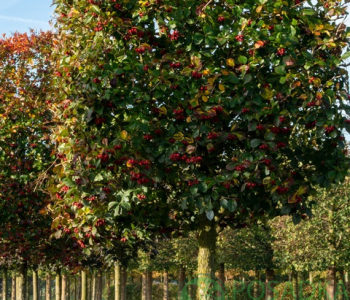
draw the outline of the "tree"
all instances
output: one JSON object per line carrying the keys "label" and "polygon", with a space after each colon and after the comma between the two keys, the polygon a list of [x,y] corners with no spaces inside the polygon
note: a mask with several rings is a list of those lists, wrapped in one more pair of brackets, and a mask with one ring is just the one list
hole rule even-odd
{"label": "tree", "polygon": [[[66,120],[56,135],[62,160],[62,181],[70,183],[71,191],[63,197],[66,205],[84,198],[84,220],[96,221],[110,215],[114,204],[118,206],[117,215],[137,214],[134,220],[146,219],[151,226],[166,227],[168,212],[173,212],[183,229],[199,231],[198,273],[214,276],[215,243],[217,235],[217,224],[224,219],[231,226],[250,218],[269,218],[282,214],[292,214],[298,223],[303,212],[310,214],[305,201],[307,195],[314,191],[314,184],[329,187],[332,182],[342,182],[348,167],[348,159],[345,155],[342,128],[349,128],[349,121],[340,112],[347,109],[347,72],[341,65],[346,56],[341,55],[348,44],[346,25],[336,25],[334,21],[346,14],[344,4],[332,1],[311,3],[296,1],[176,1],[149,0],[140,3],[134,0],[122,2],[93,0],[83,2],[56,0],[58,38],[55,51],[61,62],[56,74],[61,100],[65,99],[64,108],[57,113]],[[201,284],[198,290],[201,299],[207,296]],[[144,202],[151,207],[151,211],[143,212]],[[91,197],[95,197],[93,206],[87,203]]]}

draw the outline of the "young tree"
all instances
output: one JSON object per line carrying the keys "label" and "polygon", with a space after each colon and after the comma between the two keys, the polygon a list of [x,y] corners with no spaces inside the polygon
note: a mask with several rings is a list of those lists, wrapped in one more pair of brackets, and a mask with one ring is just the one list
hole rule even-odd
{"label": "young tree", "polygon": [[[347,13],[343,3],[332,1],[301,2],[297,1],[194,1],[152,0],[139,2],[135,0],[121,2],[96,0],[83,1],[55,0],[58,34],[55,51],[61,61],[56,74],[63,107],[58,113],[65,121],[56,134],[62,161],[62,179],[72,190],[64,196],[65,206],[84,199],[84,220],[94,222],[107,216],[118,206],[117,215],[136,214],[135,220],[147,219],[147,223],[160,227],[167,223],[168,212],[173,211],[183,228],[199,230],[198,273],[213,276],[217,226],[224,218],[231,226],[248,218],[268,218],[283,214],[293,214],[296,222],[301,220],[301,210],[309,212],[304,201],[316,184],[329,187],[331,182],[343,181],[349,161],[345,155],[342,131],[350,122],[341,115],[342,108],[347,110],[347,73],[341,64],[346,57],[341,54],[348,44],[348,31],[344,24],[336,25],[335,21]],[[209,296],[201,284],[198,290],[200,299]],[[145,202],[152,210],[140,214]]]}

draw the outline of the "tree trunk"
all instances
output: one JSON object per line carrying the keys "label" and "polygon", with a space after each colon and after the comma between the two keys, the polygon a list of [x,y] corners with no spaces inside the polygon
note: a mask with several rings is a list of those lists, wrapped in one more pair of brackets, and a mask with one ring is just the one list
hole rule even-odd
{"label": "tree trunk", "polygon": [[179,272],[179,276],[178,293],[178,299],[181,300],[182,297],[181,296],[182,291],[184,286],[185,286],[186,272],[186,271],[185,267],[181,266],[180,265]]}
{"label": "tree trunk", "polygon": [[96,300],[102,300],[102,291],[103,287],[102,282],[103,277],[102,276],[102,271],[100,270],[98,270],[96,277]]}
{"label": "tree trunk", "polygon": [[90,287],[92,291],[91,292],[91,300],[96,300],[96,296],[97,288],[96,290],[97,284],[96,275],[96,271],[93,271],[91,275],[91,287]]}
{"label": "tree trunk", "polygon": [[[188,286],[188,293],[190,297],[190,299],[196,300],[194,299],[196,299],[197,289],[197,285],[195,284],[191,284],[189,285]],[[188,277],[189,275],[189,281],[193,281],[193,272],[194,271],[190,270],[189,271]]]}
{"label": "tree trunk", "polygon": [[[344,270],[340,270],[337,272],[339,272],[341,284],[337,284],[336,293],[337,294],[339,299],[343,300],[348,299],[347,291],[345,281],[345,274]],[[340,294],[341,296],[341,297],[339,296]]]}
{"label": "tree trunk", "polygon": [[45,294],[45,300],[51,300],[51,275],[49,273],[46,275],[46,279]]}
{"label": "tree trunk", "polygon": [[293,294],[293,299],[298,300],[299,300],[299,284],[298,275],[297,271],[293,270],[292,274],[292,278]]}
{"label": "tree trunk", "polygon": [[62,274],[61,279],[61,300],[67,300],[66,296],[67,284],[67,278],[66,274]]}
{"label": "tree trunk", "polygon": [[92,274],[88,274],[91,276],[87,276],[88,288],[88,300],[93,300],[93,293],[92,295],[93,289],[92,285],[93,281],[93,273],[90,273]]}
{"label": "tree trunk", "polygon": [[61,280],[62,282],[61,275],[61,270],[58,269],[56,273],[55,284],[55,300],[62,300],[60,299],[61,297]]}
{"label": "tree trunk", "polygon": [[12,275],[11,286],[11,300],[16,300],[16,278],[15,274]]}
{"label": "tree trunk", "polygon": [[274,298],[273,284],[272,282],[274,279],[274,270],[270,269],[266,269],[266,274],[265,291],[265,300],[273,300]]}
{"label": "tree trunk", "polygon": [[66,282],[67,280],[66,293],[66,299],[69,300],[70,300],[71,291],[70,288],[70,284],[71,282],[70,277],[69,275],[65,275],[67,276]]}
{"label": "tree trunk", "polygon": [[152,271],[148,271],[147,274],[147,300],[152,300],[152,293],[153,277],[153,273]]}
{"label": "tree trunk", "polygon": [[168,270],[164,270],[163,279],[163,300],[169,300],[169,285]]}
{"label": "tree trunk", "polygon": [[20,269],[20,273],[18,279],[18,285],[17,289],[18,293],[17,292],[18,297],[16,297],[16,300],[26,300],[27,282],[27,263],[23,263],[25,264],[21,264]]}
{"label": "tree trunk", "polygon": [[147,290],[148,286],[147,281],[147,271],[144,271],[142,274],[142,300],[148,300],[147,297],[148,295]]}
{"label": "tree trunk", "polygon": [[122,267],[121,270],[121,300],[126,300],[127,296],[126,283],[127,285],[127,272],[125,267]]}
{"label": "tree trunk", "polygon": [[309,271],[309,283],[310,285],[313,284],[313,276],[311,271]]}
{"label": "tree trunk", "polygon": [[87,276],[86,271],[83,271],[82,269],[81,274],[81,300],[88,300],[87,297]]}
{"label": "tree trunk", "polygon": [[259,288],[260,284],[259,286],[260,280],[260,274],[259,270],[256,270],[255,273],[255,280],[256,282],[254,283],[253,292],[253,297],[254,299],[258,299],[259,297]]}
{"label": "tree trunk", "polygon": [[327,277],[327,286],[326,290],[327,292],[328,300],[335,300],[336,282],[336,267],[334,266],[328,268]]}
{"label": "tree trunk", "polygon": [[32,278],[33,282],[33,300],[38,300],[39,296],[39,287],[38,276],[38,272],[37,270],[33,270]]}
{"label": "tree trunk", "polygon": [[111,281],[110,279],[110,275],[107,271],[106,273],[106,293],[107,297],[106,295],[107,300],[111,299],[110,298],[110,285]]}
{"label": "tree trunk", "polygon": [[115,276],[114,280],[115,286],[115,299],[113,300],[121,300],[121,268],[120,264],[115,264],[114,270]]}
{"label": "tree trunk", "polygon": [[344,282],[346,290],[347,294],[349,290],[349,282],[348,273],[347,270],[344,274]]}
{"label": "tree trunk", "polygon": [[2,274],[2,298],[3,300],[7,300],[8,299],[7,294],[8,296],[8,290],[7,281],[8,277],[7,274],[8,274],[6,269],[3,269]]}
{"label": "tree trunk", "polygon": [[224,263],[220,263],[219,265],[218,272],[218,284],[217,299],[225,299],[225,265]]}
{"label": "tree trunk", "polygon": [[199,300],[204,300],[208,299],[213,283],[215,279],[215,253],[217,233],[216,230],[216,225],[214,221],[209,221],[206,216],[202,216],[201,223],[201,229],[199,232],[199,236],[198,240],[199,244],[198,261],[198,277],[197,292]]}

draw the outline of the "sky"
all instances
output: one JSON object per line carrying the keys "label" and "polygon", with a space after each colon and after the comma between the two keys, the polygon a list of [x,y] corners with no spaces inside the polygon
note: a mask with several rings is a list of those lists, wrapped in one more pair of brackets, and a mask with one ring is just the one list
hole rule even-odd
{"label": "sky", "polygon": [[4,32],[8,36],[17,31],[20,32],[29,32],[29,29],[41,30],[46,30],[50,29],[49,21],[52,19],[54,8],[51,4],[53,2],[50,0],[0,0],[0,35]]}

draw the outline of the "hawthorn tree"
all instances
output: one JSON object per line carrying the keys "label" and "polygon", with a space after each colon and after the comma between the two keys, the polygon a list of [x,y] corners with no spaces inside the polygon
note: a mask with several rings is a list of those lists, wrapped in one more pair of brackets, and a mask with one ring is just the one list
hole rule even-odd
{"label": "hawthorn tree", "polygon": [[[157,228],[169,226],[168,212],[178,221],[178,229],[199,230],[198,274],[214,275],[215,244],[218,224],[224,222],[232,227],[250,218],[266,219],[283,214],[292,214],[295,222],[299,222],[303,213],[311,214],[305,200],[317,184],[326,187],[344,180],[349,161],[345,154],[342,129],[350,129],[349,121],[340,113],[348,108],[348,75],[342,64],[349,54],[343,54],[347,48],[349,31],[343,23],[336,22],[347,14],[344,3],[336,1],[233,1],[185,1],[181,0],[115,1],[91,0],[87,1],[55,0],[57,37],[55,52],[61,63],[56,72],[62,108],[56,113],[66,121],[57,131],[55,138],[59,144],[58,151],[61,161],[60,178],[71,188],[63,197],[60,207],[82,201],[81,219],[73,222],[100,224],[104,219],[111,229],[119,221],[111,216],[131,215],[130,224],[148,223]],[[198,289],[200,299],[207,297],[204,287]]]}

